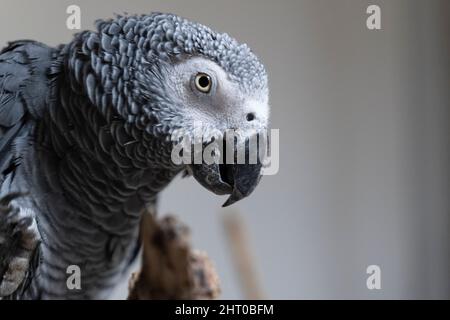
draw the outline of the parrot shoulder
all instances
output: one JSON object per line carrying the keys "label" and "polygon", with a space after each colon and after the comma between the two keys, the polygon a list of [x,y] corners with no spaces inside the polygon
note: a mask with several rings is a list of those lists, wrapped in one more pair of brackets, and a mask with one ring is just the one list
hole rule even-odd
{"label": "parrot shoulder", "polygon": [[0,51],[0,185],[5,180],[5,176],[13,171],[21,157],[15,147],[29,132],[35,120],[42,116],[44,110],[48,104],[49,94],[52,87],[51,67],[57,50],[40,43],[33,41],[23,40],[12,42]]}

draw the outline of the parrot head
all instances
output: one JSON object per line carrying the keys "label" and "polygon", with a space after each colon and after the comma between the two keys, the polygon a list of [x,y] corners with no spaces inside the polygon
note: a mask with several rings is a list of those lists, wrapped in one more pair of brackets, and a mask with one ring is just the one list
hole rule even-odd
{"label": "parrot head", "polygon": [[151,165],[161,160],[166,167],[173,167],[191,174],[205,188],[219,195],[230,194],[224,206],[229,205],[249,195],[259,182],[261,175],[261,160],[254,163],[192,163],[174,164],[171,158],[173,149],[179,142],[180,132],[192,136],[201,123],[202,137],[209,137],[202,142],[202,148],[208,147],[212,142],[222,138],[227,130],[237,131],[247,158],[249,151],[248,138],[267,129],[269,114],[268,80],[265,68],[248,46],[240,43],[226,34],[216,32],[207,27],[172,14],[153,13],[149,15],[120,17],[116,19],[97,22],[98,32],[85,34],[84,45],[90,50],[96,51],[92,68],[104,91],[111,91],[114,109],[131,128],[127,131],[141,131],[145,133],[136,149],[145,151],[135,153],[147,155]]}

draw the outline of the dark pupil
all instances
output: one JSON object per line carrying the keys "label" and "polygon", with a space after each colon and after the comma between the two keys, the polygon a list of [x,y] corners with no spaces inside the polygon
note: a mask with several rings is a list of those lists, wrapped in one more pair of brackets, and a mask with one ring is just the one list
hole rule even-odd
{"label": "dark pupil", "polygon": [[199,85],[203,88],[205,88],[209,86],[209,81],[208,77],[204,76],[201,76],[199,79]]}

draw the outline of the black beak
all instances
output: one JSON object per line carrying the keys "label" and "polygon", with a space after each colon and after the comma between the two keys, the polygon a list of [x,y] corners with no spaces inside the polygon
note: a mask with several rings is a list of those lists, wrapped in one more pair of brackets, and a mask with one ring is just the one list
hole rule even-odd
{"label": "black beak", "polygon": [[[235,160],[235,164],[215,164],[215,163],[208,165],[204,163],[203,164],[191,165],[194,178],[207,189],[219,195],[230,194],[229,198],[227,200],[223,205],[223,207],[227,207],[248,196],[252,193],[258,184],[261,178],[261,173],[262,165],[258,156],[257,162],[254,164],[244,163],[246,164],[237,164]],[[245,159],[249,160],[249,150],[248,145],[246,142],[245,153]]]}
{"label": "black beak", "polygon": [[256,164],[244,164],[224,165],[220,165],[220,170],[221,176],[223,181],[228,183],[232,188],[232,192],[230,196],[227,200],[222,206],[225,207],[229,206],[242,199],[250,195],[258,184],[261,178],[261,164],[260,163]]}

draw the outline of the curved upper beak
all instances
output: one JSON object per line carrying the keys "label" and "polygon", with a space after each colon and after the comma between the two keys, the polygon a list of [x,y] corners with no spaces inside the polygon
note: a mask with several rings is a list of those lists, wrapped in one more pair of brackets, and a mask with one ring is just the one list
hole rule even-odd
{"label": "curved upper beak", "polygon": [[[258,159],[256,164],[218,164],[214,163],[209,165],[205,164],[206,163],[190,165],[194,178],[207,189],[219,195],[231,194],[223,205],[223,207],[227,207],[248,196],[252,193],[258,184],[261,178],[262,163]],[[248,156],[249,152],[247,144],[245,149],[246,155],[246,159],[250,159]]]}
{"label": "curved upper beak", "polygon": [[223,205],[223,207],[227,207],[240,200],[250,195],[258,184],[261,178],[261,169],[262,165],[260,164],[239,164],[231,165],[231,167],[226,167],[226,171],[230,170],[233,173],[229,174],[233,177],[232,187],[234,187],[230,196]]}
{"label": "curved upper beak", "polygon": [[254,190],[258,184],[261,178],[261,169],[262,165],[259,163],[257,164],[234,164],[230,165],[226,164],[216,164],[208,165],[204,164],[198,165],[192,165],[192,170],[194,178],[207,189],[219,195],[231,194],[222,207],[226,207],[250,195]]}

